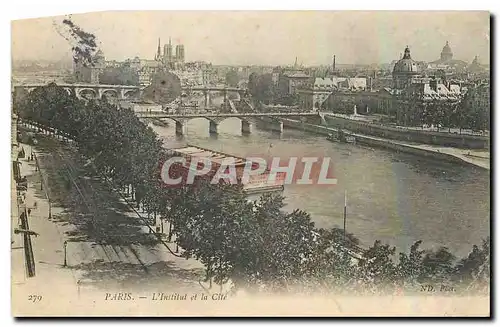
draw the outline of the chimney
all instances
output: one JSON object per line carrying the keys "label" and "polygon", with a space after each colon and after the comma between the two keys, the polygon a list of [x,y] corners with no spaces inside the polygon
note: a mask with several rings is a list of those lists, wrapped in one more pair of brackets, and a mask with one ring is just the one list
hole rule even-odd
{"label": "chimney", "polygon": [[334,55],[333,58],[333,72],[335,72],[336,68],[336,55]]}
{"label": "chimney", "polygon": [[373,78],[371,77],[369,77],[369,89],[371,93],[373,90]]}

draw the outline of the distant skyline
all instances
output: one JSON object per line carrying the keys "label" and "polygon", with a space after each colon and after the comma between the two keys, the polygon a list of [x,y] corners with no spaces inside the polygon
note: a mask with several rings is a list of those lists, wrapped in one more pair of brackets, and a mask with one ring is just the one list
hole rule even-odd
{"label": "distant skyline", "polygon": [[[331,65],[335,53],[337,64],[380,64],[399,59],[406,46],[410,47],[413,59],[426,62],[437,60],[444,45],[448,40],[455,56],[453,57],[470,63],[477,54],[483,64],[490,63],[490,17],[488,12],[457,11],[449,12],[407,12],[301,11],[183,11],[110,11],[72,15],[72,20],[85,31],[95,34],[107,60],[123,60],[137,56],[143,59],[153,59],[160,39],[162,47],[171,38],[174,46],[180,43],[185,45],[186,61],[206,61],[221,65],[280,65],[293,64],[296,56],[303,65]],[[55,31],[54,22],[61,24],[64,16],[12,21],[12,55],[14,60],[59,60],[71,57],[71,46]]]}

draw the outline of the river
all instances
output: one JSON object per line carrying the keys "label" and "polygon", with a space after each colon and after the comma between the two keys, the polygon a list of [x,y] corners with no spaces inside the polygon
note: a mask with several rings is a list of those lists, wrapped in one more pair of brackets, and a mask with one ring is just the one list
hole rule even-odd
{"label": "river", "polygon": [[481,239],[490,235],[490,176],[488,171],[477,168],[432,161],[409,155],[354,145],[329,142],[324,137],[296,130],[287,129],[280,135],[253,126],[252,134],[241,136],[239,118],[229,118],[219,124],[217,137],[209,136],[208,120],[201,118],[188,121],[187,135],[180,137],[175,136],[175,125],[172,121],[168,127],[151,126],[164,141],[165,147],[179,147],[188,143],[242,157],[268,154],[285,158],[291,156],[309,156],[330,157],[337,184],[328,186],[288,185],[284,191],[288,210],[301,209],[309,212],[317,227],[343,227],[344,192],[347,192],[347,231],[354,234],[365,248],[377,240],[396,246],[398,251],[408,251],[410,244],[422,239],[424,248],[448,247],[455,255],[465,256],[474,244],[479,244]]}

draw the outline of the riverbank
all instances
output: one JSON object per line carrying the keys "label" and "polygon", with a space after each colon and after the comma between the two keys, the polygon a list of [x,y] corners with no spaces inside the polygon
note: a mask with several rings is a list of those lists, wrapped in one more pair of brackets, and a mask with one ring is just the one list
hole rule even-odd
{"label": "riverbank", "polygon": [[[382,148],[409,154],[426,157],[431,159],[466,165],[472,165],[483,169],[490,170],[490,159],[488,151],[472,150],[467,150],[458,148],[408,142],[404,142],[356,133],[352,133],[356,138],[356,142],[363,145]],[[308,132],[326,136],[332,133],[337,133],[338,128],[310,124],[287,118],[282,119],[284,127],[302,130]]]}
{"label": "riverbank", "polygon": [[490,144],[490,140],[488,136],[454,133],[449,133],[437,131],[414,129],[402,127],[384,125],[360,119],[364,116],[358,116],[359,120],[354,117],[329,113],[324,113],[323,115],[326,122],[330,127],[345,129],[355,133],[397,141],[446,147],[451,147],[463,149],[489,149]]}

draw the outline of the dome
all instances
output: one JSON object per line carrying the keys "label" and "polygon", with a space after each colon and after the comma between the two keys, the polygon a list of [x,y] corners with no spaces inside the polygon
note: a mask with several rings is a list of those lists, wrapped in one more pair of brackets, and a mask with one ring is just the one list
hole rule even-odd
{"label": "dome", "polygon": [[453,56],[453,54],[450,46],[448,40],[442,50],[441,55],[441,60],[443,61],[447,61],[452,60]]}
{"label": "dome", "polygon": [[449,47],[449,43],[448,40],[442,50],[442,53],[447,54],[452,54],[452,51],[450,45]]}
{"label": "dome", "polygon": [[406,47],[405,52],[403,58],[398,61],[395,65],[393,70],[393,74],[416,74],[418,69],[417,67],[417,63],[411,58],[410,51],[409,47]]}

